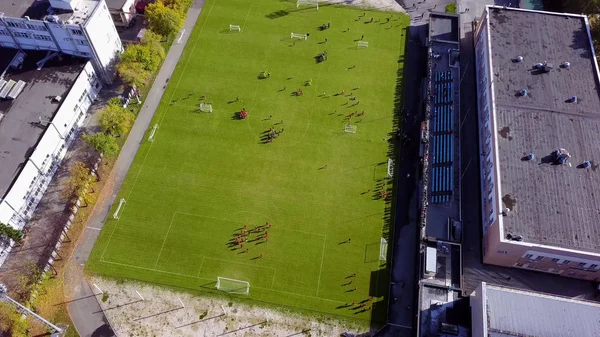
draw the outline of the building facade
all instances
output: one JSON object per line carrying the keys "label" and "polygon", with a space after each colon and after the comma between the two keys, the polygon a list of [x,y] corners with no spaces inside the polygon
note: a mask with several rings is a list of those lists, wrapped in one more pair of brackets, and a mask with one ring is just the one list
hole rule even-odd
{"label": "building facade", "polygon": [[103,81],[108,83],[112,82],[114,68],[118,54],[124,49],[106,4],[104,0],[51,0],[48,6],[34,4],[28,10],[23,13],[16,11],[12,13],[0,13],[0,47],[28,50],[45,50],[88,58]]}

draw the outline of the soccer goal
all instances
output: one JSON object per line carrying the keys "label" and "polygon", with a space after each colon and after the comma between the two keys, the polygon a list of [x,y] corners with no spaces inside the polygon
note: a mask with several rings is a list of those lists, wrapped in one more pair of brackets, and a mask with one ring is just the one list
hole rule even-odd
{"label": "soccer goal", "polygon": [[217,281],[216,286],[217,289],[228,293],[237,294],[241,294],[248,295],[250,286],[249,282],[238,280],[221,277],[217,277]]}
{"label": "soccer goal", "polygon": [[368,48],[368,42],[364,41],[358,41],[357,43],[357,47],[362,48]]}
{"label": "soccer goal", "polygon": [[297,0],[297,9],[300,5],[315,6],[318,11],[319,8],[318,1],[312,0]]}
{"label": "soccer goal", "polygon": [[212,106],[212,104],[208,103],[200,103],[200,111],[205,112],[211,112],[213,111]]}
{"label": "soccer goal", "polygon": [[387,241],[383,238],[381,238],[380,249],[380,260],[385,261],[386,261],[387,257],[387,249],[388,245]]}
{"label": "soccer goal", "polygon": [[230,31],[236,31],[241,32],[241,27],[238,25],[233,25],[231,24],[229,25]]}
{"label": "soccer goal", "polygon": [[352,134],[356,133],[357,129],[357,125],[347,124],[345,126],[345,130],[343,130],[347,133],[352,133]]}
{"label": "soccer goal", "polygon": [[308,36],[307,34],[301,34],[293,33],[292,31],[291,35],[291,39],[295,39],[293,38],[307,40]]}
{"label": "soccer goal", "polygon": [[148,138],[148,141],[152,142],[154,141],[154,137],[157,130],[159,126],[157,125],[159,124],[155,124],[151,131],[151,132]]}
{"label": "soccer goal", "polygon": [[393,177],[394,169],[394,161],[392,159],[388,159],[387,176],[388,178],[392,178]]}

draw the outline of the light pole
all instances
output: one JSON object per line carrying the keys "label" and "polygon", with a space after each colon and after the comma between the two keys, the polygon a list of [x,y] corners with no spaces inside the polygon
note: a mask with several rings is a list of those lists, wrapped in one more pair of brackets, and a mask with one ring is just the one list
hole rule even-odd
{"label": "light pole", "polygon": [[28,314],[36,318],[48,326],[52,328],[55,332],[60,333],[64,332],[63,331],[63,330],[35,313],[18,302],[9,297],[7,293],[7,289],[5,285],[0,283],[0,299],[7,299],[7,300],[15,305]]}

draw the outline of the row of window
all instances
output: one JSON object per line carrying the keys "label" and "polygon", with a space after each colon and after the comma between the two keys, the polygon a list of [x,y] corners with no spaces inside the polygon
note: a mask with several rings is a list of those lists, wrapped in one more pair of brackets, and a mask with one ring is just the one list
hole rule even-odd
{"label": "row of window", "polygon": [[47,31],[47,27],[43,25],[26,23],[21,22],[7,21],[6,24],[10,27],[20,28],[25,29],[29,29],[43,31]]}
{"label": "row of window", "polygon": [[[597,264],[589,264],[585,262],[579,262],[577,266],[582,268],[589,269],[596,269],[600,266]],[[565,259],[553,258],[552,257],[551,261],[560,265],[568,265],[573,261]],[[525,258],[534,261],[541,261],[545,258],[542,256],[535,256],[532,254],[527,254],[526,253]]]}

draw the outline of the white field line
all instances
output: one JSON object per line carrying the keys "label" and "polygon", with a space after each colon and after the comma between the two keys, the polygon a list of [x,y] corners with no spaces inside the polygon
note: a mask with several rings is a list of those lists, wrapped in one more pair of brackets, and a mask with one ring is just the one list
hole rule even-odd
{"label": "white field line", "polygon": [[164,239],[160,250],[154,266],[155,270],[158,263],[168,237],[170,230],[172,227],[176,214],[176,212],[175,212],[172,217],[171,221]]}
{"label": "white field line", "polygon": [[317,298],[318,296],[320,285],[322,271],[324,258],[325,252],[326,240],[327,238],[326,235],[323,244],[322,255],[320,267],[318,282],[316,294]]}

